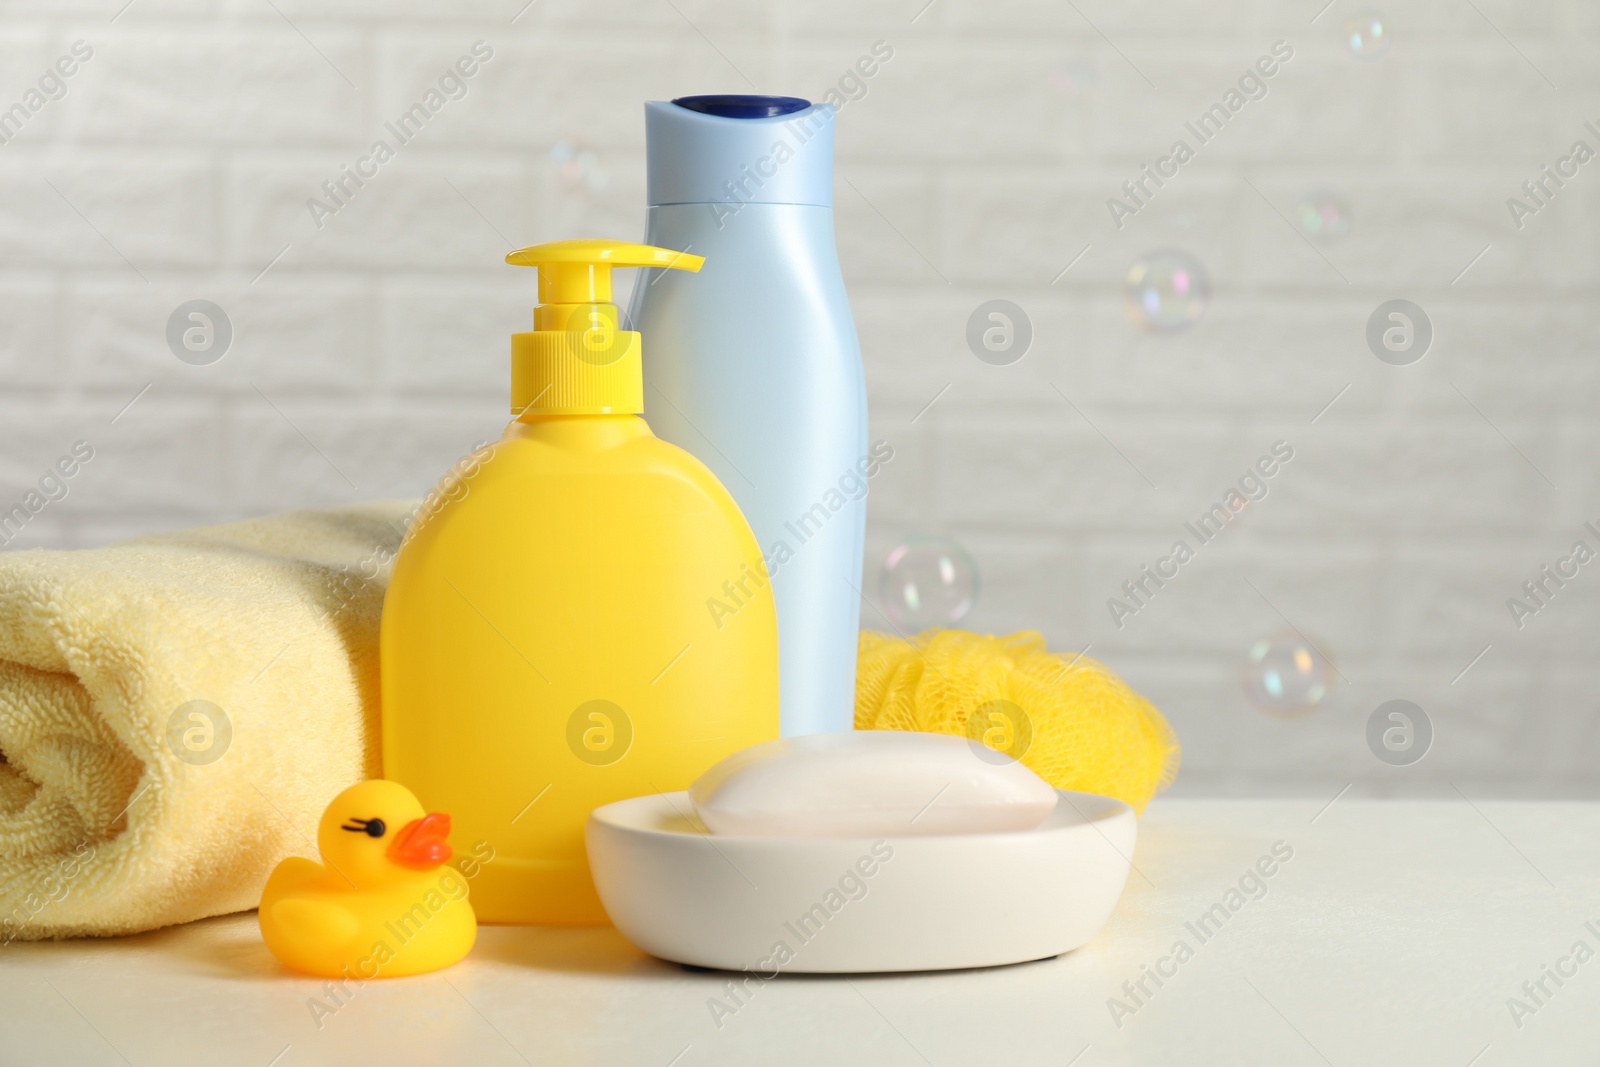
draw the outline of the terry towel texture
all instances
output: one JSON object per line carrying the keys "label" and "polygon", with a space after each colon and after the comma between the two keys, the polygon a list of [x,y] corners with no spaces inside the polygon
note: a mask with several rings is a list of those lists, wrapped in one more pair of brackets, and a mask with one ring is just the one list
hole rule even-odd
{"label": "terry towel texture", "polygon": [[136,539],[101,549],[74,551],[35,550],[0,553],[0,940],[129,933],[254,907],[272,865],[291,853],[315,857],[315,826],[327,802],[344,787],[380,773],[378,631],[388,569],[414,504],[391,502],[295,513]]}

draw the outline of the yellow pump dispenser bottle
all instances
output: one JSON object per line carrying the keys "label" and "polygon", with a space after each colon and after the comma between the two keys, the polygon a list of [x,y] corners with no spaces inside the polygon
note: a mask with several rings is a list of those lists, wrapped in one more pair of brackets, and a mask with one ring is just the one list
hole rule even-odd
{"label": "yellow pump dispenser bottle", "polygon": [[778,737],[777,636],[773,600],[755,537],[729,494],[700,460],[654,436],[642,417],[641,335],[621,329],[611,295],[611,268],[637,266],[699,270],[701,257],[646,246],[606,241],[565,241],[519,249],[506,262],[539,268],[539,302],[532,332],[512,336],[512,412],[516,417],[473,470],[440,483],[438,510],[419,512],[397,555],[383,613],[381,639],[384,776],[410,787],[427,810],[449,812],[462,853],[493,858],[475,866],[471,900],[481,922],[604,923],[584,853],[584,823],[593,807],[627,797],[682,789],[717,761],[741,748]]}

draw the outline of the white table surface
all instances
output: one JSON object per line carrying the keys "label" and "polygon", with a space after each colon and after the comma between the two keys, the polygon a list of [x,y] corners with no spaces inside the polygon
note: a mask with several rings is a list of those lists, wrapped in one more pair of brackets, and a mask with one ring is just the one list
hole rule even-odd
{"label": "white table surface", "polygon": [[[484,928],[470,958],[444,973],[369,983],[318,1026],[307,1001],[324,996],[322,983],[280,971],[259,940],[253,914],[225,917],[137,937],[0,947],[0,1064],[269,1065],[602,1064],[689,1067],[696,1064],[1053,1065],[1170,1064],[1554,1066],[1600,1062],[1600,954],[1577,968],[1517,1025],[1506,1002],[1534,980],[1582,941],[1599,954],[1600,874],[1600,803],[1336,801],[1157,800],[1146,814],[1127,890],[1107,927],[1089,946],[1054,960],[980,971],[844,978],[784,976],[763,986],[719,1029],[707,1005],[729,976],[687,971],[643,955],[609,928]],[[1294,852],[1266,881],[1266,896],[1246,903],[1204,944],[1188,928],[1280,840]],[[1118,1026],[1107,1003],[1180,940],[1194,953]],[[974,909],[1005,908],[1005,900],[974,901]]]}

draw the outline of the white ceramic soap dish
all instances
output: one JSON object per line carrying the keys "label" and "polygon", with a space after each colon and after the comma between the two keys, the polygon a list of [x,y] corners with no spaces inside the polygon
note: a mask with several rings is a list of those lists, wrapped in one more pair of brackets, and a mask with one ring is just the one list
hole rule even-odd
{"label": "white ceramic soap dish", "polygon": [[585,831],[589,861],[604,908],[619,931],[642,950],[677,963],[775,976],[779,973],[848,973],[954,969],[1010,964],[1054,956],[1087,943],[1105,924],[1126,882],[1136,839],[1136,816],[1124,802],[1093,794],[1059,791],[1059,803],[1040,826],[1027,831],[871,838],[792,838],[710,835],[696,820],[686,792],[651,795],[605,805],[592,812]]}

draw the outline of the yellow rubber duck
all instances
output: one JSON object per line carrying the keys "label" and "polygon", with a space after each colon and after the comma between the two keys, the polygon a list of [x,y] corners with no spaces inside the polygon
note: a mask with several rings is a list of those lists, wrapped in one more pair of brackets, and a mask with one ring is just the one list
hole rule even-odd
{"label": "yellow rubber duck", "polygon": [[445,865],[451,856],[449,815],[426,812],[413,794],[398,783],[376,778],[344,790],[326,810],[320,822],[317,842],[324,864],[293,856],[281,862],[269,876],[259,904],[258,919],[265,945],[287,967],[313,975],[364,980],[421,973],[445,968],[463,958],[476,940],[476,916],[467,900],[468,884],[460,871]]}

